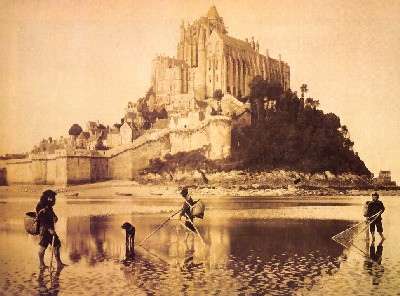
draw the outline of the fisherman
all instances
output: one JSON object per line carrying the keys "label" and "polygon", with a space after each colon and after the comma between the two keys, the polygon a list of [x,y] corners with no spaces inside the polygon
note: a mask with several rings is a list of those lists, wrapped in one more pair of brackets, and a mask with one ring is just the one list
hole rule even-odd
{"label": "fisherman", "polygon": [[182,207],[179,218],[181,220],[182,217],[185,217],[186,221],[185,222],[186,229],[187,228],[193,232],[196,232],[196,229],[194,227],[193,220],[194,218],[192,214],[192,210],[191,210],[195,203],[189,194],[188,189],[189,188],[185,187],[181,190],[181,194],[185,201],[182,206]]}
{"label": "fisherman", "polygon": [[[385,210],[385,208],[383,204],[379,199],[379,195],[376,191],[372,195],[372,201],[367,202],[367,210],[364,216],[367,217],[368,221],[373,221],[370,225],[370,232],[372,237],[372,241],[376,240],[375,239],[375,226],[380,236],[382,241],[386,238],[383,235],[382,219],[381,215]],[[377,217],[374,217],[374,215],[379,214]]]}
{"label": "fisherman", "polygon": [[55,231],[54,224],[57,222],[58,218],[53,210],[53,206],[55,205],[57,193],[52,190],[47,190],[42,193],[42,195],[36,207],[36,211],[40,229],[40,235],[39,250],[38,254],[39,258],[40,269],[43,269],[47,267],[44,262],[45,252],[49,244],[52,244],[57,264],[57,268],[59,269],[66,266],[61,260],[60,255],[60,251],[61,243],[57,234]]}

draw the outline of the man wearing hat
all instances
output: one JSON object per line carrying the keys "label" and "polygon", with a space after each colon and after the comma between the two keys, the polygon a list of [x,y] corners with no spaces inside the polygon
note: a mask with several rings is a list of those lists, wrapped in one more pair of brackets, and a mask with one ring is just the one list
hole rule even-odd
{"label": "man wearing hat", "polygon": [[[385,239],[383,235],[382,219],[381,215],[385,210],[385,208],[383,204],[379,199],[379,194],[375,191],[372,195],[372,201],[369,201],[368,204],[367,211],[365,216],[370,220],[373,219],[372,223],[370,225],[370,230],[372,237],[372,241],[376,240],[375,239],[375,227],[381,238],[382,242]],[[379,214],[376,218],[374,215],[378,214],[379,212]]]}
{"label": "man wearing hat", "polygon": [[39,258],[40,269],[47,268],[44,262],[45,250],[47,249],[48,245],[52,245],[57,263],[57,268],[61,268],[66,265],[61,261],[60,255],[60,251],[61,243],[57,234],[54,225],[58,219],[54,212],[53,207],[55,205],[57,192],[51,190],[47,190],[42,193],[42,195],[36,207],[37,217],[39,222],[40,230],[40,235],[39,250],[38,254]]}

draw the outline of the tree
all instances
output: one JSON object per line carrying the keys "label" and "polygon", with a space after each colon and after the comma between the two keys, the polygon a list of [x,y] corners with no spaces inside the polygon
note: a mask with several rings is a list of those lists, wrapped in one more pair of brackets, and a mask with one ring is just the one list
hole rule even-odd
{"label": "tree", "polygon": [[235,138],[233,149],[234,160],[241,161],[241,167],[249,169],[293,169],[310,173],[329,171],[336,173],[350,172],[361,175],[370,175],[369,170],[353,149],[354,144],[349,137],[349,132],[346,126],[342,126],[339,117],[331,112],[326,114],[317,108],[319,101],[311,98],[307,99],[307,108],[302,108],[301,100],[295,94],[288,90],[277,98],[277,107],[273,110],[269,110],[263,128],[245,127],[241,132],[233,131],[232,134]]}
{"label": "tree", "polygon": [[279,83],[269,82],[265,80],[259,75],[258,75],[253,78],[249,85],[250,89],[251,111],[253,117],[254,115],[255,120],[252,119],[252,123],[258,126],[263,126],[265,122],[265,118],[266,114],[264,105],[267,100],[277,100],[280,95],[281,95],[283,91],[282,87]]}
{"label": "tree", "polygon": [[123,123],[121,124],[117,123],[115,123],[114,122],[113,127],[119,130]]}
{"label": "tree", "polygon": [[349,136],[349,131],[346,125],[342,125],[344,126],[341,126],[341,132],[344,138],[350,137]]}
{"label": "tree", "polygon": [[99,137],[96,141],[95,148],[95,150],[107,150],[107,148],[104,144],[102,138],[103,137]]}
{"label": "tree", "polygon": [[305,101],[306,106],[311,107],[313,109],[317,109],[319,106],[320,105],[319,100],[318,100],[311,98],[307,98]]}
{"label": "tree", "polygon": [[252,119],[252,124],[258,126],[263,124],[265,119],[265,113],[264,104],[267,94],[267,83],[259,74],[253,78],[249,85],[250,89],[250,100]]}
{"label": "tree", "polygon": [[168,113],[164,107],[158,112],[158,119],[167,119],[168,117]]}
{"label": "tree", "polygon": [[78,136],[79,136],[82,131],[83,131],[80,125],[75,123],[75,124],[72,125],[69,130],[69,135],[77,137]]}
{"label": "tree", "polygon": [[303,100],[305,95],[308,91],[308,87],[307,84],[302,84],[300,88],[301,92],[301,97]]}

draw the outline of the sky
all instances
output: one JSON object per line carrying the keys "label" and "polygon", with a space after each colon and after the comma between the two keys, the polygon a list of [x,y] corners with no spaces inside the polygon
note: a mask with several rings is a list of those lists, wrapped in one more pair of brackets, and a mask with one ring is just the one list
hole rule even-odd
{"label": "sky", "polygon": [[323,0],[260,0],[232,1],[148,0],[144,1],[126,0],[57,1],[47,0],[2,0],[0,7],[0,154],[28,151],[43,138],[67,135],[70,125],[77,123],[84,127],[89,120],[112,124],[120,121],[127,103],[143,96],[150,85],[151,61],[158,54],[175,56],[181,21],[192,21],[206,14],[211,5],[215,5],[231,36],[241,39],[254,37],[260,44],[260,50],[263,54],[268,48],[270,56],[277,58],[279,54],[291,66],[291,88],[298,91],[301,83],[308,83],[309,96],[319,99],[322,111],[336,113],[349,130],[351,138],[355,143],[355,149],[371,171],[376,174],[381,170],[391,170],[393,179],[400,182],[400,1],[383,0]]}

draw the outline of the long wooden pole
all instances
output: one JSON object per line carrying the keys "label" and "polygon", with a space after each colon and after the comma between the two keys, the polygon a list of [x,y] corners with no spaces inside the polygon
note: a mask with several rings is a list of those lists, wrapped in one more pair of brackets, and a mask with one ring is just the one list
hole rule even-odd
{"label": "long wooden pole", "polygon": [[185,215],[187,219],[187,221],[189,221],[195,230],[196,234],[198,235],[201,240],[204,246],[205,244],[205,243],[197,228],[194,224],[190,219],[186,213]]}
{"label": "long wooden pole", "polygon": [[54,233],[52,237],[51,249],[52,249],[51,254],[50,267],[49,265],[50,278],[52,282],[52,266],[53,262],[54,250],[54,245],[55,235]]}
{"label": "long wooden pole", "polygon": [[174,216],[180,212],[181,212],[181,209],[180,209],[174,213],[164,221],[153,231],[141,241],[138,245],[139,246],[144,245],[142,244],[146,241],[159,230],[173,218]]}

